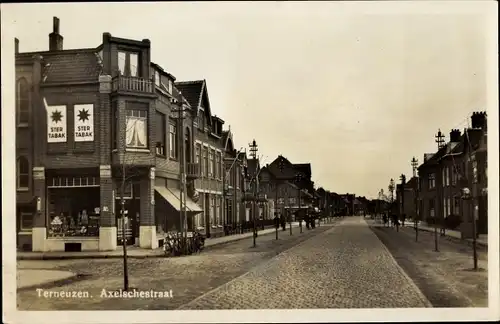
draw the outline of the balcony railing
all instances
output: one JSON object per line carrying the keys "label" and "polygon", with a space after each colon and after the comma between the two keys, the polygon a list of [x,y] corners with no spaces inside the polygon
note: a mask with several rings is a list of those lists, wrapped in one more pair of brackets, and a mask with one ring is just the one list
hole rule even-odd
{"label": "balcony railing", "polygon": [[200,178],[201,176],[201,171],[200,164],[198,163],[194,163],[188,162],[190,163],[186,163],[186,178],[191,180]]}
{"label": "balcony railing", "polygon": [[114,92],[119,91],[133,92],[150,93],[154,93],[154,87],[152,82],[153,81],[138,77],[134,77],[124,76],[120,75],[113,78],[112,83],[112,89]]}

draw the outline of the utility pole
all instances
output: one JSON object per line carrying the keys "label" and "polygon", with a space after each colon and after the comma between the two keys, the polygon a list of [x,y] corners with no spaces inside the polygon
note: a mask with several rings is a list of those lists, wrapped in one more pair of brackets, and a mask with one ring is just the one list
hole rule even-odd
{"label": "utility pole", "polygon": [[[438,160],[438,167],[435,178],[436,184],[440,178],[441,185],[437,187],[437,198],[439,209],[438,207],[438,212],[439,216],[435,218],[434,223],[435,245],[435,252],[439,252],[438,241],[438,234],[437,230],[438,224],[437,219],[441,217],[444,213],[443,202],[441,196],[441,192],[444,185],[443,178],[443,173],[441,169],[441,159]],[[437,135],[435,136],[436,140],[435,141],[438,146],[438,152],[444,145],[444,136],[439,128]]]}
{"label": "utility pole", "polygon": [[391,198],[390,203],[389,214],[391,217],[393,212],[394,196],[394,190],[395,188],[394,181],[391,177],[390,182],[388,188],[390,192]]}
{"label": "utility pole", "polygon": [[472,178],[469,174],[469,168],[466,168],[466,179],[468,179],[471,186],[472,184],[472,197],[471,194],[470,189],[466,188],[464,195],[463,193],[463,198],[470,201],[469,205],[469,209],[472,217],[472,229],[473,251],[473,262],[474,270],[478,270],[477,240],[476,218],[477,204],[477,187],[478,177],[477,162],[475,152],[472,151],[472,147],[469,135],[466,129],[466,140],[468,144],[468,153],[469,151],[468,161],[470,164],[470,168],[472,171]]}
{"label": "utility pole", "polygon": [[418,242],[418,230],[419,214],[419,210],[418,206],[419,198],[420,182],[418,177],[417,176],[417,171],[418,161],[414,156],[411,162],[413,173],[413,177],[416,179],[417,183],[415,189],[414,199],[415,201],[415,215],[414,224],[416,236],[415,237],[415,241]]}
{"label": "utility pole", "polygon": [[402,173],[400,177],[401,183],[401,208],[402,224],[404,224],[405,216],[404,204],[405,198],[404,199],[405,194],[406,180],[406,176],[403,174]]}
{"label": "utility pole", "polygon": [[187,254],[187,239],[188,227],[186,207],[186,168],[186,164],[184,125],[183,125],[185,110],[183,109],[182,96],[181,92],[179,92],[179,96],[180,100],[173,99],[172,102],[178,107],[172,112],[177,112],[178,137],[177,141],[178,145],[179,161],[179,171],[180,195],[179,199],[180,203],[180,211],[179,211],[182,248],[185,255]]}
{"label": "utility pole", "polygon": [[[125,161],[122,161],[122,173],[121,194],[120,192],[121,198],[120,200],[121,204],[121,210],[122,232],[123,258],[124,274],[124,291],[128,291],[129,287],[128,268],[127,244],[126,236],[125,223],[126,218],[125,213],[125,203],[124,194],[126,179],[126,170]],[[125,160],[125,154],[122,159]]]}

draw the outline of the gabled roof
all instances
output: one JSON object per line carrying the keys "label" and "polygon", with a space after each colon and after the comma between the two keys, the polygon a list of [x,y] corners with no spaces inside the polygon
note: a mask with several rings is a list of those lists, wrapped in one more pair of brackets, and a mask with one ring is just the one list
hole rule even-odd
{"label": "gabled roof", "polygon": [[[297,173],[295,169],[294,171],[293,165],[288,159],[281,155],[279,155],[272,163],[268,165],[268,169],[271,175],[275,178],[279,180],[289,179],[293,179],[296,175]],[[284,167],[281,170],[279,167],[280,163],[281,162]]]}
{"label": "gabled roof", "polygon": [[93,81],[98,82],[99,76],[102,70],[102,63],[96,49],[81,49],[77,50],[70,50],[62,51],[44,52],[42,56],[42,83],[53,83],[76,82]]}
{"label": "gabled roof", "polygon": [[309,163],[302,163],[298,164],[293,164],[294,169],[298,170],[299,171],[305,175],[308,179],[310,179],[312,174],[311,169],[311,164]]}
{"label": "gabled roof", "polygon": [[[225,131],[222,131],[221,142],[222,140],[222,146],[224,147],[225,151],[233,150],[234,148],[234,144],[232,141],[232,132],[229,130]],[[233,147],[228,147],[228,146],[230,142],[233,143]]]}
{"label": "gabled roof", "polygon": [[184,81],[176,82],[175,85],[182,93],[184,97],[188,100],[192,108],[194,108],[197,112],[199,107],[203,107],[207,120],[207,124],[210,125],[212,124],[212,119],[211,108],[207,88],[206,80]]}
{"label": "gabled roof", "polygon": [[199,80],[197,81],[193,81],[175,82],[175,86],[182,94],[185,99],[189,102],[190,106],[196,109],[201,105],[201,100],[204,80]]}

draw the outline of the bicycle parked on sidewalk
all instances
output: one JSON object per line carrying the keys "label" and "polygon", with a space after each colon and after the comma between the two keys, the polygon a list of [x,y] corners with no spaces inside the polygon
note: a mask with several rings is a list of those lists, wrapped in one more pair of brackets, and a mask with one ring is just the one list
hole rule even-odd
{"label": "bicycle parked on sidewalk", "polygon": [[190,255],[194,253],[199,253],[204,249],[205,239],[204,235],[198,231],[197,231],[187,233],[187,238],[183,238],[183,233],[177,232],[172,232],[166,233],[165,237],[164,248],[164,252],[166,256],[173,256]]}

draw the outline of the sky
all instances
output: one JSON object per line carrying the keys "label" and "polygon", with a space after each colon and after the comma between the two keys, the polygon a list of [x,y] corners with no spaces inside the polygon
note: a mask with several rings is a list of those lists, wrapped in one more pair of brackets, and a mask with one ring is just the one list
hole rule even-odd
{"label": "sky", "polygon": [[116,37],[151,40],[152,60],[181,81],[206,79],[212,112],[225,120],[225,129],[230,125],[236,147],[248,148],[248,144],[255,138],[263,163],[271,163],[280,153],[294,163],[311,163],[313,181],[319,186],[331,191],[375,198],[382,187],[385,192],[391,178],[398,180],[401,173],[412,176],[410,161],[414,155],[422,163],[424,153],[436,152],[435,134],[439,128],[448,136],[450,129],[466,127],[472,111],[486,111],[488,95],[496,88],[487,82],[492,40],[497,41],[490,35],[492,2],[387,2],[374,3],[356,2],[227,2],[145,3],[7,4],[2,4],[2,43],[20,39],[20,52],[47,50],[53,15],[59,17],[65,48],[97,47],[102,41],[102,32],[109,32]]}

